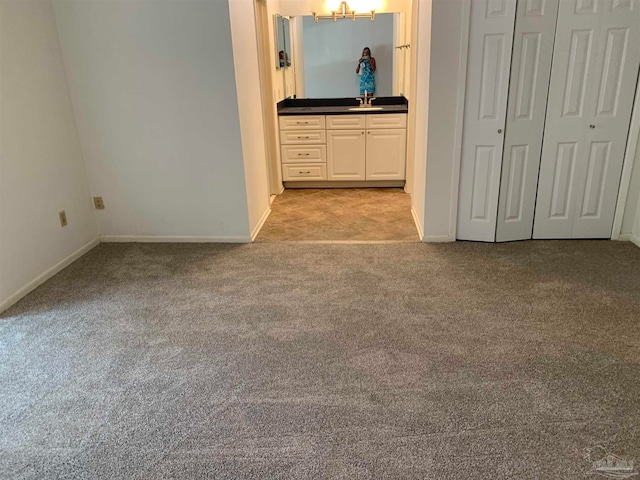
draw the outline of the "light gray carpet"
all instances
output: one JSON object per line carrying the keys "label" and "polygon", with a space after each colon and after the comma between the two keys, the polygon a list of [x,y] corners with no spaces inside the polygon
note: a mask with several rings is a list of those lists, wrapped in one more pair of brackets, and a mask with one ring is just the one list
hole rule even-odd
{"label": "light gray carpet", "polygon": [[583,458],[586,449],[600,445],[640,464],[640,249],[630,244],[601,241],[546,241],[494,245],[463,243],[443,245],[399,244],[367,245],[301,244],[207,245],[101,245],[0,316],[0,478],[96,478],[115,479],[214,478],[557,479],[589,478],[590,462]]}

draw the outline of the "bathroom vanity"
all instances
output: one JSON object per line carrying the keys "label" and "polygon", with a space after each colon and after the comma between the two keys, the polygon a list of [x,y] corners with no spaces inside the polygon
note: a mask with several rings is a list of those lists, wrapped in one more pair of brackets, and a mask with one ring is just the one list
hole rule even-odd
{"label": "bathroom vanity", "polygon": [[288,99],[278,104],[279,132],[283,181],[286,187],[376,186],[404,187],[406,159],[407,100],[403,97],[376,98],[371,105],[360,106],[358,99]]}

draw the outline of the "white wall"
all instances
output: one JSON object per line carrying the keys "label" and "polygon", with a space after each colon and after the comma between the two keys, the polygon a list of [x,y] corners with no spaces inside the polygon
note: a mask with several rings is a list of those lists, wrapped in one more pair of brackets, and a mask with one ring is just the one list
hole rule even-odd
{"label": "white wall", "polygon": [[[468,2],[444,0],[432,0],[430,60],[428,110],[429,121],[428,126],[424,215],[424,241],[455,241],[455,233],[458,192],[462,108],[464,100],[463,89],[466,73],[466,39],[465,24],[468,20]],[[422,42],[419,47],[423,48]]]}
{"label": "white wall", "polygon": [[635,219],[631,233],[630,239],[634,243],[640,248],[640,200],[636,205],[636,210]]}
{"label": "white wall", "polygon": [[376,60],[377,68],[376,75],[376,96],[391,96],[393,92],[393,80],[394,68],[393,61],[394,29],[393,14],[378,14],[374,21],[364,18],[334,22],[325,20],[315,23],[312,17],[304,16],[303,23],[304,88],[307,98],[350,97],[359,95],[360,77],[355,72],[363,47],[370,47],[373,56]]}
{"label": "white wall", "polygon": [[215,0],[186,0],[178,2],[163,2],[151,0],[97,2],[78,0],[54,0],[54,6],[78,128],[87,166],[92,194],[104,197],[106,209],[98,213],[99,228],[105,240],[147,239],[176,240],[248,241],[250,233],[228,3]]}
{"label": "white wall", "polygon": [[[636,215],[640,209],[639,205],[640,199],[640,148],[637,148],[633,165],[629,187],[623,219],[621,231],[621,234],[627,236],[634,233],[634,223]],[[640,239],[640,231],[636,231],[634,235]],[[638,145],[640,145],[640,139],[639,137]]]}
{"label": "white wall", "polygon": [[[60,50],[50,1],[0,1],[0,254],[0,311],[5,309],[64,265],[66,258],[83,248],[87,249],[96,244],[97,232]],[[61,229],[58,214],[59,210],[66,210],[68,226]]]}
{"label": "white wall", "polygon": [[420,237],[424,242],[425,218],[425,210],[424,205],[426,181],[426,162],[429,121],[429,112],[428,108],[430,100],[429,81],[431,63],[430,56],[432,9],[431,2],[422,2],[418,0],[413,3],[412,20],[412,42],[413,47],[411,53],[413,64],[412,78],[410,82],[411,91],[410,96],[408,126],[409,151],[408,161],[412,164],[407,177],[411,181],[412,205],[412,213],[416,222]]}
{"label": "white wall", "polygon": [[253,239],[257,234],[259,229],[270,210],[267,164],[267,156],[265,146],[264,125],[261,106],[262,101],[260,88],[255,88],[255,80],[260,78],[255,18],[255,0],[232,0],[229,4],[236,82],[236,87],[240,94],[238,98],[239,116],[242,127],[241,131],[250,229]]}

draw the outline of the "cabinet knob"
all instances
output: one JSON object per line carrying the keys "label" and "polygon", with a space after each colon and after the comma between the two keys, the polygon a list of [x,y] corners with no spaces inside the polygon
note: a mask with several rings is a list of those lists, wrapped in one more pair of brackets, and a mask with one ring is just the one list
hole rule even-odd
{"label": "cabinet knob", "polygon": [[498,129],[497,132],[497,133],[501,134],[502,133],[502,129]]}
{"label": "cabinet knob", "polygon": [[590,124],[589,127],[591,129],[595,129],[595,125],[594,124]]}

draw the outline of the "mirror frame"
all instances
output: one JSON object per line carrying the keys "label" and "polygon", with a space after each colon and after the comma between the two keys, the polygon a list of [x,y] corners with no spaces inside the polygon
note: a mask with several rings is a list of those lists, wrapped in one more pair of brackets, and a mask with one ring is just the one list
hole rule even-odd
{"label": "mirror frame", "polygon": [[283,34],[285,58],[285,63],[284,68],[292,68],[292,61],[291,28],[291,18],[287,16],[283,16],[283,23],[282,21],[283,29]]}
{"label": "mirror frame", "polygon": [[[280,51],[286,52],[286,49],[284,33],[284,17],[279,14],[274,14],[274,23],[275,45],[275,53],[276,71],[286,67],[286,61],[285,65],[281,65],[280,60]],[[281,43],[282,45],[282,49],[280,49]]]}

